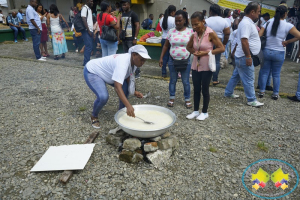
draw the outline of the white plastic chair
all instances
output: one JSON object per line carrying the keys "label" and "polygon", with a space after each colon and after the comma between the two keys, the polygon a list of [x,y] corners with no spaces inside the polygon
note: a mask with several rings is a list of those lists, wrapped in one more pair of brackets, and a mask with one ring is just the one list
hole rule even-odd
{"label": "white plastic chair", "polygon": [[291,55],[291,59],[294,61],[295,61],[299,48],[299,40],[295,42],[294,43],[293,50]]}

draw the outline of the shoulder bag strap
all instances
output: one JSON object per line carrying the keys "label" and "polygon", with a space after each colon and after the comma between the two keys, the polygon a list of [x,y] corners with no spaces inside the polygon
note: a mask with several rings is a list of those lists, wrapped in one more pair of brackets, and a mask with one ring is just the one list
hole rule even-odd
{"label": "shoulder bag strap", "polygon": [[125,30],[126,31],[128,23],[132,13],[132,11],[131,11],[126,23]]}
{"label": "shoulder bag strap", "polygon": [[[202,35],[200,40],[199,42],[198,35],[197,36],[197,49],[200,51],[201,44],[204,37],[205,31],[206,33],[206,27],[205,30]],[[199,61],[200,61],[200,57],[198,57],[197,60],[197,67],[199,67],[200,66]]]}
{"label": "shoulder bag strap", "polygon": [[267,28],[270,22],[267,22],[266,27],[264,31],[264,32],[263,36],[266,37],[266,34]]}

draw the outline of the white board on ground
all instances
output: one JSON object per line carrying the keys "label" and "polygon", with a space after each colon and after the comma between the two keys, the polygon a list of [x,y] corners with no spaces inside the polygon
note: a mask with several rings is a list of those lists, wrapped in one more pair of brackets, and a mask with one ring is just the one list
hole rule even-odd
{"label": "white board on ground", "polygon": [[80,144],[78,145],[72,145],[54,146],[50,146],[48,150],[46,152],[42,157],[35,165],[31,170],[31,172],[46,171],[70,170],[83,170],[90,157],[93,151],[95,144]]}

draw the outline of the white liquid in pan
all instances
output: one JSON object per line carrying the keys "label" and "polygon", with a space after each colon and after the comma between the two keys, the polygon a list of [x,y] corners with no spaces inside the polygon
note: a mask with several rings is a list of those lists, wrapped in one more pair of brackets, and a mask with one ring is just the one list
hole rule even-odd
{"label": "white liquid in pan", "polygon": [[135,111],[135,116],[139,117],[145,120],[146,121],[152,122],[155,124],[147,124],[145,123],[141,120],[137,118],[130,117],[126,114],[119,118],[119,122],[124,126],[131,129],[140,130],[144,131],[155,130],[163,128],[171,124],[173,121],[172,117],[162,112],[156,111],[147,110],[141,111]]}

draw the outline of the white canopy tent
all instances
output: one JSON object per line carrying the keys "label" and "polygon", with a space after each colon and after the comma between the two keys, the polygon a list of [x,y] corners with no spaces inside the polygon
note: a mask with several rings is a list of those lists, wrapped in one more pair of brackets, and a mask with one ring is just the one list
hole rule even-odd
{"label": "white canopy tent", "polygon": [[3,7],[8,7],[7,0],[0,0],[0,6]]}

